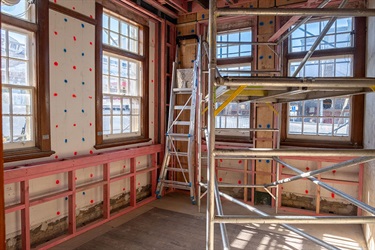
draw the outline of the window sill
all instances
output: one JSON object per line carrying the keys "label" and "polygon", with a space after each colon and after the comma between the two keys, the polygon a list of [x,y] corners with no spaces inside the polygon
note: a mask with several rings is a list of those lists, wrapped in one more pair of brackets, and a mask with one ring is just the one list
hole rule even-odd
{"label": "window sill", "polygon": [[9,150],[4,150],[3,156],[4,162],[4,163],[13,162],[17,161],[34,159],[39,158],[48,157],[55,153],[54,151],[42,151],[38,148],[34,147],[30,147],[32,148]]}
{"label": "window sill", "polygon": [[305,140],[291,139],[287,139],[285,140],[280,142],[281,147],[282,146],[294,146],[299,147],[320,148],[331,148],[352,149],[360,149],[364,147],[361,145],[351,143],[353,142],[347,141],[331,141],[323,140],[325,141],[309,140]]}
{"label": "window sill", "polygon": [[94,148],[97,149],[104,149],[114,147],[130,145],[134,144],[147,142],[151,141],[151,138],[137,137],[128,137],[130,138],[125,138],[111,139],[105,140],[100,144],[95,145]]}

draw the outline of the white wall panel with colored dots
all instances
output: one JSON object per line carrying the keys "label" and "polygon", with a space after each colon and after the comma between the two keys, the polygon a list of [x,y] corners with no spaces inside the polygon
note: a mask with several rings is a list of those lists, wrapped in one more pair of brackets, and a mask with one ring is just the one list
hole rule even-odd
{"label": "white wall panel with colored dots", "polygon": [[95,137],[95,50],[94,41],[95,29],[94,25],[89,24],[63,14],[54,11],[50,11],[50,87],[51,109],[51,134],[52,148],[56,153],[54,157],[58,159],[88,154],[94,150]]}
{"label": "white wall panel with colored dots", "polygon": [[60,5],[74,11],[94,19],[95,17],[95,0],[51,0],[49,1],[59,5]]}

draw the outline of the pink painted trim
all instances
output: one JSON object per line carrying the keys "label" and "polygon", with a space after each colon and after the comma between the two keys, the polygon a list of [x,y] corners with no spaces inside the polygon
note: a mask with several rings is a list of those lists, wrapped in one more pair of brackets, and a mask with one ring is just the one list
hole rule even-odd
{"label": "pink painted trim", "polygon": [[[364,171],[364,164],[360,164],[359,167],[359,171],[358,178],[359,176],[358,184],[359,182],[358,191],[358,199],[359,201],[363,201],[363,187]],[[358,208],[357,209],[357,215],[360,216],[362,215],[363,211],[362,209]]]}
{"label": "pink painted trim", "polygon": [[29,207],[41,204],[47,202],[57,199],[65,197],[73,194],[73,191],[64,191],[53,194],[44,196],[36,198],[33,199],[29,201]]}

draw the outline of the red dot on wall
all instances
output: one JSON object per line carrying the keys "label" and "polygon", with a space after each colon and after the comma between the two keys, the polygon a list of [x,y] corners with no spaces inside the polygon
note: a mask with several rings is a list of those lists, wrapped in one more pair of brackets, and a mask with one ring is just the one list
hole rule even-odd
{"label": "red dot on wall", "polygon": [[94,204],[94,200],[90,200],[91,205],[93,202]]}
{"label": "red dot on wall", "polygon": [[74,155],[77,155],[77,152],[74,152]]}
{"label": "red dot on wall", "polygon": [[54,0],[54,3],[57,3],[57,0]]}
{"label": "red dot on wall", "polygon": [[57,213],[58,217],[60,215],[60,211],[57,211],[56,215]]}
{"label": "red dot on wall", "polygon": [[58,180],[56,180],[56,184],[59,184],[61,182]]}
{"label": "red dot on wall", "polygon": [[219,181],[219,182],[223,182],[221,181],[223,180],[220,176]]}
{"label": "red dot on wall", "polygon": [[309,171],[311,169],[308,167],[306,167],[306,170]]}
{"label": "red dot on wall", "polygon": [[75,181],[76,180],[79,178],[75,177]]}
{"label": "red dot on wall", "polygon": [[73,5],[72,9],[75,10],[75,7]]}
{"label": "red dot on wall", "polygon": [[336,170],[332,170],[332,173],[335,174],[336,172]]}
{"label": "red dot on wall", "polygon": [[333,193],[331,193],[331,197],[334,198],[335,198],[335,194]]}
{"label": "red dot on wall", "polygon": [[89,96],[89,99],[92,99],[92,96]]}
{"label": "red dot on wall", "polygon": [[95,175],[92,174],[90,174],[90,178],[91,178]]}
{"label": "red dot on wall", "polygon": [[74,98],[78,97],[74,94],[72,94],[72,97]]}
{"label": "red dot on wall", "polygon": [[57,96],[58,96],[58,92],[57,94],[56,92],[52,95]]}
{"label": "red dot on wall", "polygon": [[152,60],[152,64],[154,61],[155,60]]}
{"label": "red dot on wall", "polygon": [[151,80],[152,84],[154,81],[155,80]]}
{"label": "red dot on wall", "polygon": [[125,191],[127,189],[124,188],[121,190]]}
{"label": "red dot on wall", "polygon": [[90,18],[93,18],[92,14],[91,16],[90,14]]}
{"label": "red dot on wall", "polygon": [[285,188],[281,187],[282,190]]}
{"label": "red dot on wall", "polygon": [[89,123],[90,126],[92,126],[92,123]]}
{"label": "red dot on wall", "polygon": [[73,124],[73,126],[76,126],[76,124]]}
{"label": "red dot on wall", "polygon": [[238,163],[241,164],[242,162],[242,160],[239,160]]}
{"label": "red dot on wall", "polygon": [[93,151],[91,149],[89,153],[92,154],[93,154]]}
{"label": "red dot on wall", "polygon": [[282,167],[283,168],[285,168],[284,164]]}
{"label": "red dot on wall", "polygon": [[77,40],[75,35],[74,37],[73,35],[73,40],[76,41]]}
{"label": "red dot on wall", "polygon": [[138,182],[138,186],[140,186],[140,182]]}
{"label": "red dot on wall", "polygon": [[55,155],[55,159],[58,159],[58,155]]}
{"label": "red dot on wall", "polygon": [[76,70],[76,66],[73,66],[73,69]]}
{"label": "red dot on wall", "polygon": [[238,184],[241,184],[243,182],[240,180],[238,180]]}
{"label": "red dot on wall", "polygon": [[223,162],[223,160],[221,159],[218,161]]}
{"label": "red dot on wall", "polygon": [[58,66],[58,62],[55,61],[54,64],[56,66]]}
{"label": "red dot on wall", "polygon": [[55,33],[53,34],[58,35],[58,32],[56,31],[53,32]]}
{"label": "red dot on wall", "polygon": [[305,190],[305,193],[308,194],[310,192],[307,190]]}
{"label": "red dot on wall", "polygon": [[56,125],[56,129],[57,128],[60,126]]}
{"label": "red dot on wall", "polygon": [[123,167],[125,170],[126,166],[126,165],[124,165]]}
{"label": "red dot on wall", "polygon": [[93,45],[92,41],[91,43],[90,41],[90,45]]}

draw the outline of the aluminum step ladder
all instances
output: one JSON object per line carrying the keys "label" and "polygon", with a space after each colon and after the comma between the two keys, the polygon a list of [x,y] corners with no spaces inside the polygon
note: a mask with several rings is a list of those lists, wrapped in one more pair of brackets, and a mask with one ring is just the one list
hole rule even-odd
{"label": "aluminum step ladder", "polygon": [[[196,60],[192,69],[177,69],[177,62],[173,62],[173,70],[171,87],[168,126],[166,132],[166,144],[165,153],[158,181],[156,192],[157,198],[161,198],[165,188],[174,188],[178,189],[189,190],[192,203],[196,204],[195,181],[195,169],[194,165],[195,153],[193,155],[195,139],[195,129],[196,103],[198,83],[198,60]],[[184,99],[178,96],[185,96],[186,100],[184,104],[177,104],[178,99]],[[174,178],[178,173],[183,181],[178,181]],[[190,115],[183,115],[184,112],[190,112]],[[184,152],[178,149],[180,148],[187,149]]]}

